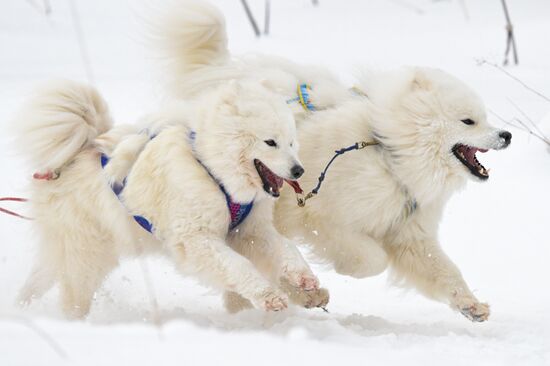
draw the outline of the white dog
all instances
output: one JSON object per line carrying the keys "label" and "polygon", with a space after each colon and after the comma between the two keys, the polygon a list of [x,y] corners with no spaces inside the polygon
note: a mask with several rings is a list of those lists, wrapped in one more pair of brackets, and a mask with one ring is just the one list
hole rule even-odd
{"label": "white dog", "polygon": [[333,263],[337,272],[359,278],[380,274],[390,265],[397,279],[417,289],[429,297],[447,303],[473,321],[487,320],[490,308],[476,299],[463,279],[458,269],[444,253],[439,244],[437,230],[445,204],[452,193],[463,186],[469,177],[480,182],[489,178],[489,171],[478,161],[475,153],[508,147],[512,134],[489,126],[482,102],[472,91],[458,80],[438,70],[412,68],[387,75],[362,86],[370,94],[368,99],[351,101],[332,110],[318,112],[300,124],[299,135],[302,142],[300,156],[308,172],[301,181],[308,187],[314,187],[319,173],[336,150],[358,141],[376,141],[380,145],[339,157],[329,172],[319,195],[307,202],[305,208],[298,208],[292,194],[285,194],[276,209],[277,224],[286,234],[304,236],[317,254]]}
{"label": "white dog", "polygon": [[[172,93],[177,96],[195,95],[228,79],[250,79],[259,81],[287,99],[298,120],[298,131],[302,145],[299,153],[307,171],[303,180],[307,187],[315,186],[319,174],[336,151],[359,141],[375,141],[378,146],[347,154],[335,162],[325,181],[320,195],[308,202],[305,208],[298,208],[292,192],[285,190],[276,207],[276,224],[284,234],[304,237],[316,254],[332,263],[337,272],[359,278],[377,275],[390,266],[398,279],[430,297],[447,303],[473,321],[483,321],[489,317],[489,307],[477,300],[464,281],[459,271],[442,250],[437,239],[437,230],[445,204],[451,194],[464,185],[466,179],[487,180],[489,172],[477,161],[476,152],[508,147],[512,134],[493,128],[488,124],[484,106],[476,94],[457,79],[441,71],[424,68],[407,68],[358,81],[356,92],[351,92],[327,72],[316,68],[299,66],[288,61],[263,56],[241,59],[230,58],[223,17],[215,8],[201,1],[183,1],[165,13],[157,25],[157,41],[169,66]],[[300,103],[294,103],[296,86],[309,83],[311,88],[301,89]]]}
{"label": "white dog", "polygon": [[188,104],[178,103],[149,118],[148,123],[157,127],[152,132],[138,134],[133,127],[112,127],[106,104],[94,89],[72,82],[57,82],[42,89],[24,108],[16,123],[21,126],[20,142],[37,171],[32,187],[33,214],[41,242],[36,263],[20,295],[22,304],[42,295],[55,283],[59,282],[64,313],[72,317],[83,317],[88,313],[93,295],[104,279],[117,265],[120,257],[154,250],[167,252],[181,271],[194,273],[211,285],[226,291],[226,305],[232,312],[251,305],[267,310],[281,310],[287,307],[288,296],[305,307],[324,306],[328,300],[328,292],[318,289],[318,281],[292,242],[279,235],[272,223],[273,197],[277,197],[284,180],[294,181],[304,172],[297,157],[298,145],[293,117],[284,100],[257,84],[237,82],[219,88]]}

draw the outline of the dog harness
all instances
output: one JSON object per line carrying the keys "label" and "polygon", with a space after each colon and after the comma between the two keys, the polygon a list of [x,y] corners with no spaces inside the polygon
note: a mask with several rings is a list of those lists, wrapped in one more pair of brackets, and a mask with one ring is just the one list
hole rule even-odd
{"label": "dog harness", "polygon": [[[317,107],[311,102],[309,92],[313,88],[308,84],[299,84],[297,87],[297,96],[293,98],[287,100],[286,103],[289,104],[297,102],[303,107],[306,112],[311,112],[316,111],[324,109]],[[352,86],[354,87],[349,88],[349,92],[355,96],[362,97],[367,97],[367,94],[357,86]]]}
{"label": "dog harness", "polygon": [[[134,220],[143,228],[148,232],[153,233],[153,226],[145,217],[138,215],[133,215]],[[125,177],[122,184],[118,184],[114,183],[110,185],[112,190],[120,201],[120,196],[126,184],[127,179]],[[103,169],[109,163],[110,159],[109,157],[102,153],[100,157],[101,165]]]}
{"label": "dog harness", "polygon": [[286,101],[287,105],[292,103],[297,102],[307,111],[315,111],[318,109],[310,102],[309,90],[312,90],[310,86],[307,84],[299,84],[297,87],[297,96],[293,98]]}
{"label": "dog harness", "polygon": [[[225,189],[222,183],[217,180],[211,173],[209,169],[198,159],[196,158],[197,162],[201,165],[218,185],[225,197],[227,206],[230,214],[230,222],[228,232],[234,229],[238,226],[245,220],[252,210],[254,201],[247,203],[243,203],[235,202]],[[144,217],[139,215],[133,215],[133,219],[144,229],[150,233],[154,233],[154,227],[150,221]],[[120,195],[125,187],[128,179],[125,177],[121,184],[111,184],[111,189],[120,201]],[[100,159],[102,169],[109,163],[110,158],[106,155],[102,153]],[[193,152],[195,143],[196,135],[195,131],[190,131],[189,138]],[[150,139],[153,139],[156,135],[150,135]]]}

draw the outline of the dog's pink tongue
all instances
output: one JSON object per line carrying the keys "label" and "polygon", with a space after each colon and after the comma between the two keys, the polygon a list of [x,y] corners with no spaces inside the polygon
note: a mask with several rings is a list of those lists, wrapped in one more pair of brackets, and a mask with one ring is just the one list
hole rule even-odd
{"label": "dog's pink tongue", "polygon": [[464,154],[467,159],[467,160],[471,162],[475,157],[475,155],[478,151],[482,153],[485,153],[489,150],[487,149],[478,148],[472,147],[468,147],[464,153]]}
{"label": "dog's pink tongue", "polygon": [[294,189],[295,193],[302,194],[303,192],[303,191],[300,186],[298,182],[299,181],[289,180],[285,179],[286,184],[287,183]]}

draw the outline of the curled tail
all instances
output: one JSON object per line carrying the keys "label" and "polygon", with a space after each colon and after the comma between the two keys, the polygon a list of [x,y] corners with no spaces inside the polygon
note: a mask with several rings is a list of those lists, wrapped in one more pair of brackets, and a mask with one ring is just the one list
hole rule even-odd
{"label": "curled tail", "polygon": [[107,104],[95,89],[87,85],[71,81],[60,80],[47,83],[37,90],[33,96],[26,102],[15,121],[17,133],[17,144],[22,153],[27,157],[33,168],[40,172],[57,172],[81,151],[92,143],[95,137],[109,130],[112,126],[112,120],[109,114]]}
{"label": "curled tail", "polygon": [[217,69],[224,66],[228,63],[230,56],[227,45],[227,35],[224,15],[216,7],[203,0],[172,0],[164,3],[162,9],[158,10],[151,20],[151,39],[154,49],[160,54],[160,58],[165,64],[167,71],[166,77],[169,88],[178,95],[188,95],[212,82],[219,82]]}

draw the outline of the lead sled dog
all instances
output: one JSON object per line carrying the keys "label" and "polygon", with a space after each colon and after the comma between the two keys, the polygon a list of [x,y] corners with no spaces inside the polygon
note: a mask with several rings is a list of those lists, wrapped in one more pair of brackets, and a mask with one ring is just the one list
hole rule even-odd
{"label": "lead sled dog", "polygon": [[[301,145],[299,155],[307,171],[302,180],[304,187],[314,187],[319,174],[336,150],[359,141],[376,141],[378,146],[343,156],[334,164],[322,188],[322,193],[301,208],[297,207],[293,193],[285,189],[276,206],[276,224],[283,235],[303,237],[316,255],[332,264],[338,273],[359,278],[374,276],[390,268],[396,281],[416,289],[430,298],[443,302],[473,321],[486,321],[490,315],[489,306],[475,297],[456,266],[443,251],[438,240],[438,228],[446,202],[452,194],[464,186],[467,180],[486,181],[490,172],[477,160],[477,153],[507,148],[511,141],[511,133],[492,127],[488,122],[484,105],[476,93],[456,78],[440,70],[421,67],[408,67],[359,78],[353,93],[327,71],[317,67],[303,66],[276,57],[259,55],[236,58],[228,52],[224,16],[214,7],[202,1],[174,1],[158,15],[154,32],[157,49],[166,62],[167,76],[171,81],[167,86],[170,95],[181,98],[200,94],[208,89],[232,79],[257,81],[287,99],[296,119]],[[306,91],[295,104],[297,85],[299,91]]]}
{"label": "lead sled dog", "polygon": [[292,242],[279,234],[272,224],[273,206],[284,180],[293,181],[302,175],[303,170],[297,156],[298,145],[293,117],[282,98],[257,84],[240,81],[214,89],[190,102],[174,103],[145,118],[149,129],[137,134],[136,127],[113,126],[106,103],[93,87],[62,80],[43,87],[23,108],[16,122],[19,128],[19,144],[42,179],[32,181],[31,198],[34,221],[40,240],[36,262],[18,298],[23,304],[41,296],[55,284],[59,284],[62,307],[68,317],[82,318],[88,314],[94,293],[123,256],[162,251],[169,256],[183,273],[195,275],[209,285],[225,291],[225,302],[229,312],[251,306],[276,311],[286,308],[289,300],[306,307],[325,306],[329,297]]}

